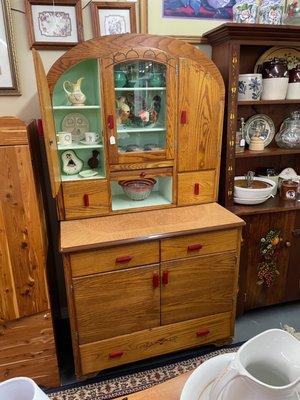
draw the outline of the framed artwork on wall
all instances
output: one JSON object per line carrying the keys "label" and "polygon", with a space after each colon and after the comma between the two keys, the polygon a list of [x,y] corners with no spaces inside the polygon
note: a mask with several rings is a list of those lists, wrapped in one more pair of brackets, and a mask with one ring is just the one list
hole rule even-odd
{"label": "framed artwork on wall", "polygon": [[93,33],[94,37],[104,36],[117,34],[132,33],[137,33],[136,20],[136,2],[117,2],[101,1],[91,2],[92,23],[93,27]]}
{"label": "framed artwork on wall", "polygon": [[9,0],[2,0],[0,3],[0,95],[20,95],[20,93],[18,77],[16,59],[13,37],[12,23],[10,9],[10,5]]}
{"label": "framed artwork on wall", "polygon": [[75,45],[83,41],[83,30],[82,15],[81,0],[25,0],[25,9],[27,21],[28,33],[30,48],[43,49],[66,49]]}

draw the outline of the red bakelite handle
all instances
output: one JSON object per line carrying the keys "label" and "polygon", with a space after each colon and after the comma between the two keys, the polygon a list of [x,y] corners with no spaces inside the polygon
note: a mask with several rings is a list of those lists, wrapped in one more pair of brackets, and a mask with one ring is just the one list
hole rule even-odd
{"label": "red bakelite handle", "polygon": [[187,122],[187,112],[186,110],[182,110],[181,112],[181,116],[180,118],[181,124],[186,124]]}
{"label": "red bakelite handle", "polygon": [[146,175],[146,173],[145,172],[141,172],[140,175],[140,177],[145,177]]}
{"label": "red bakelite handle", "polygon": [[169,273],[168,271],[164,271],[162,275],[162,283],[165,285],[167,285],[169,281]]}
{"label": "red bakelite handle", "polygon": [[152,281],[153,287],[154,288],[160,287],[159,286],[160,280],[159,275],[156,271],[155,273],[153,273]]}
{"label": "red bakelite handle", "polygon": [[188,250],[191,251],[199,250],[203,247],[202,244],[193,244],[188,246]]}
{"label": "red bakelite handle", "polygon": [[109,353],[109,358],[117,358],[121,357],[124,353],[123,351],[117,351]]}
{"label": "red bakelite handle", "polygon": [[200,187],[199,183],[195,183],[194,186],[194,193],[195,195],[199,195],[200,191]]}
{"label": "red bakelite handle", "polygon": [[114,120],[113,115],[108,115],[107,122],[108,128],[112,130],[114,129]]}
{"label": "red bakelite handle", "polygon": [[132,257],[130,256],[119,256],[121,257],[117,257],[116,260],[117,263],[124,263],[128,262],[132,260]]}
{"label": "red bakelite handle", "polygon": [[89,200],[89,196],[88,194],[84,194],[83,197],[84,206],[87,207],[90,205]]}
{"label": "red bakelite handle", "polygon": [[208,329],[204,328],[201,329],[196,332],[196,336],[199,337],[207,336],[210,332]]}

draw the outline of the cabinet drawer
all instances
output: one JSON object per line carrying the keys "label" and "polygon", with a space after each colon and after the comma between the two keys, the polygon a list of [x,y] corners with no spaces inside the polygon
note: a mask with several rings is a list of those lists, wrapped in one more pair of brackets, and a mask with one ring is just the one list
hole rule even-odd
{"label": "cabinet drawer", "polygon": [[154,242],[149,242],[105,248],[100,250],[75,253],[70,255],[71,267],[73,277],[78,277],[86,275],[123,269],[142,265],[158,263],[159,261],[159,241],[152,241]]}
{"label": "cabinet drawer", "polygon": [[194,172],[178,173],[178,205],[188,205],[206,203],[212,202],[216,200],[215,191],[215,170],[210,170],[206,171]]}
{"label": "cabinet drawer", "polygon": [[238,248],[238,232],[235,228],[230,230],[218,231],[183,236],[176,238],[163,239],[161,242],[161,261],[190,257],[198,255],[203,255],[235,250]]}
{"label": "cabinet drawer", "polygon": [[230,325],[231,321],[231,313],[223,313],[170,325],[137,332],[132,334],[79,346],[79,350],[81,362],[82,374],[87,374],[92,372],[143,359],[179,350],[198,346],[207,343],[213,342],[230,337],[231,333]]}
{"label": "cabinet drawer", "polygon": [[63,193],[65,213],[66,219],[82,218],[102,215],[109,213],[109,198],[107,180],[86,180],[83,182],[65,182],[62,184],[63,188]]}

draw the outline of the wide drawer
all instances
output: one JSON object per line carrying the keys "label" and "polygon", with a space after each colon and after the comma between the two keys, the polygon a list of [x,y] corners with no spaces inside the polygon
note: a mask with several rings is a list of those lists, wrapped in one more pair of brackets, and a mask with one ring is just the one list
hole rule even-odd
{"label": "wide drawer", "polygon": [[100,370],[167,353],[174,351],[193,347],[231,337],[231,313],[223,313],[198,319],[178,323],[142,331],[126,335],[111,339],[86,344],[79,346],[79,352],[81,363],[81,371],[82,375],[88,374]]}
{"label": "wide drawer", "polygon": [[92,217],[103,215],[109,213],[109,195],[107,181],[105,180],[84,180],[86,181],[62,182],[65,213],[65,218],[68,219]]}
{"label": "wide drawer", "polygon": [[225,230],[182,236],[174,238],[163,239],[161,242],[161,261],[197,256],[195,255],[203,255],[235,250],[238,246],[238,229],[232,229],[230,230]]}
{"label": "wide drawer", "polygon": [[142,243],[105,248],[100,250],[75,253],[70,255],[71,267],[73,277],[78,277],[97,273],[117,270],[149,264],[154,264],[159,262],[159,241],[151,241]]}

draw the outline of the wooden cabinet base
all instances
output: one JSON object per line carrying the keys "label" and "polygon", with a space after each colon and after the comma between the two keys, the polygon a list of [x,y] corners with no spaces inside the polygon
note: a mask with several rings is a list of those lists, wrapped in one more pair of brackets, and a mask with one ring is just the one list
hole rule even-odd
{"label": "wooden cabinet base", "polygon": [[56,387],[60,385],[60,381],[56,356],[56,352],[53,333],[51,313],[47,311],[42,313],[5,323],[0,325],[0,382],[18,376],[25,376],[31,378],[37,383],[42,386],[49,387]]}
{"label": "wooden cabinet base", "polygon": [[232,313],[228,312],[168,325],[138,332],[110,339],[82,345],[79,346],[79,351],[81,362],[81,370],[76,372],[79,375],[84,375],[96,371],[101,370],[171,352],[188,348],[196,347],[207,343],[211,343],[223,339],[229,338],[231,334],[231,321]]}

